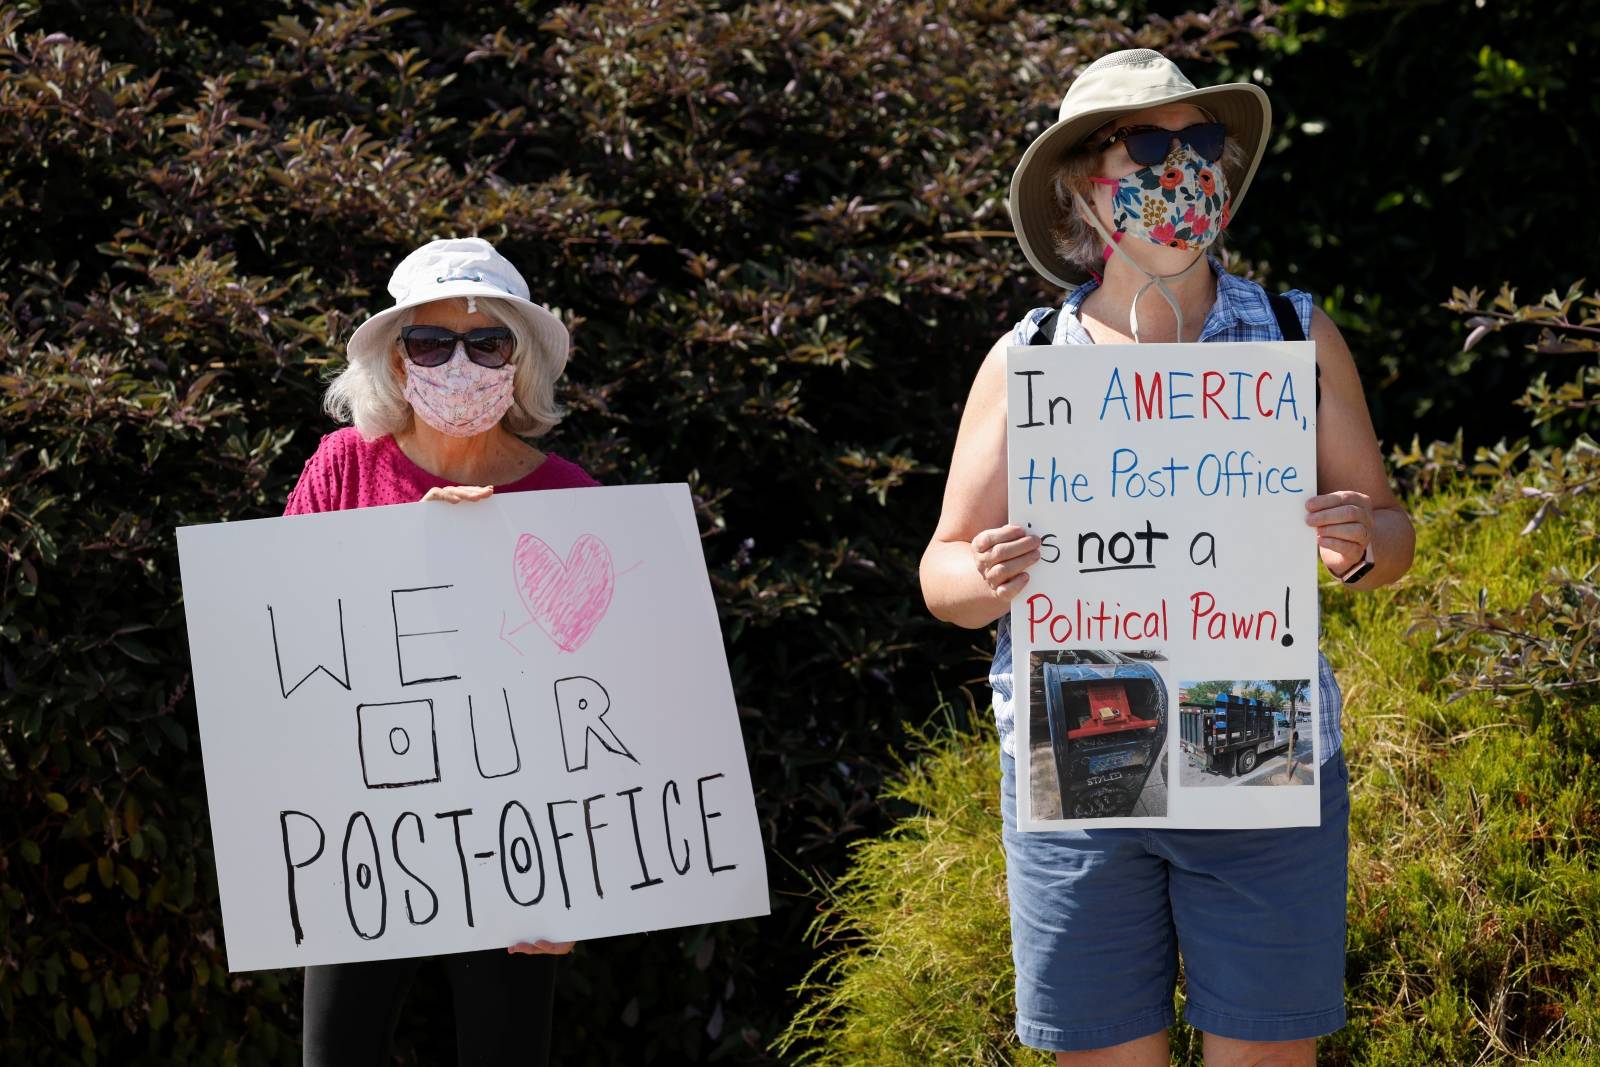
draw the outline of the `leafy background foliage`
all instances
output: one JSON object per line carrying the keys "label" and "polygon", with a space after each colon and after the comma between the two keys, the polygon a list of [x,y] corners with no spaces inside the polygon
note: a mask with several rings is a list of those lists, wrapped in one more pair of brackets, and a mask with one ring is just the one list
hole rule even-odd
{"label": "leafy background foliage", "polygon": [[1477,3],[1472,0],[1294,0],[1273,21],[1282,32],[1228,60],[1232,77],[1248,77],[1258,69],[1275,108],[1276,136],[1240,220],[1242,248],[1278,282],[1314,291],[1356,351],[1380,434],[1389,440],[1449,438],[1465,425],[1469,450],[1525,428],[1510,406],[1530,377],[1551,363],[1506,338],[1463,352],[1458,322],[1443,305],[1453,286],[1498,288],[1502,282],[1533,292],[1564,290],[1594,269],[1583,239],[1556,236],[1586,214],[1588,178],[1600,164],[1600,149],[1585,132],[1600,123],[1600,99],[1588,89],[1583,57],[1600,53],[1600,28],[1579,2]]}
{"label": "leafy background foliage", "polygon": [[[1052,298],[1014,249],[1003,201],[1011,167],[1079,64],[1118,46],[1162,47],[1200,79],[1259,77],[1279,105],[1280,129],[1234,241],[1267,282],[1312,289],[1349,333],[1387,440],[1419,440],[1401,466],[1418,491],[1532,463],[1521,444],[1465,459],[1524,418],[1510,401],[1531,373],[1573,353],[1526,353],[1496,325],[1468,352],[1444,302],[1453,286],[1572,286],[1589,249],[1567,240],[1586,202],[1597,104],[1571,66],[1600,33],[1576,3],[1239,6],[1086,3],[1024,9],[1007,1],[716,4],[629,0],[570,5],[469,2],[422,9],[375,3],[59,3],[0,4],[0,646],[0,1060],[23,1062],[292,1062],[297,1058],[298,974],[225,973],[172,528],[275,513],[323,431],[316,399],[355,322],[388,302],[382,287],[397,257],[430,237],[476,232],[496,242],[573,328],[567,419],[551,443],[607,481],[687,480],[695,492],[773,862],[774,915],[767,920],[607,941],[572,958],[561,983],[561,1063],[770,1061],[814,952],[804,938],[822,885],[846,869],[849,842],[880,831],[916,797],[879,802],[884,775],[947,690],[982,679],[986,637],[934,625],[917,603],[915,564],[933,519],[959,407],[978,357],[1022,311]],[[413,995],[399,1053],[410,1062],[449,1055],[434,977]],[[1545,443],[1569,444],[1588,425],[1583,386],[1539,427]],[[1535,473],[1548,494],[1574,469],[1545,457]],[[1422,447],[1466,424],[1457,445]]]}

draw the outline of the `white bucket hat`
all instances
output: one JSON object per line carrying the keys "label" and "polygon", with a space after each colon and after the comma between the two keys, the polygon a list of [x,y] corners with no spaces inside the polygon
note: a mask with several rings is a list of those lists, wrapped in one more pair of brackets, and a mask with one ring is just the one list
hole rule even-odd
{"label": "white bucket hat", "polygon": [[1235,217],[1265,149],[1271,122],[1271,106],[1264,91],[1251,83],[1227,83],[1197,89],[1173,62],[1152,49],[1129,49],[1111,53],[1091,63],[1073,82],[1062,101],[1058,121],[1035,139],[1023,155],[1011,181],[1009,205],[1016,236],[1030,264],[1049,281],[1068,289],[1082,279],[1083,270],[1057,254],[1052,229],[1059,210],[1052,181],[1060,161],[1100,126],[1122,114],[1177,102],[1191,103],[1209,112],[1244,150],[1248,162],[1242,177],[1232,185],[1230,215]]}
{"label": "white bucket hat", "polygon": [[387,287],[396,303],[361,323],[346,345],[350,361],[374,367],[382,365],[396,337],[395,320],[407,309],[437,300],[472,297],[493,297],[510,303],[520,314],[541,350],[540,356],[559,374],[566,362],[569,348],[569,332],[554,314],[529,299],[529,288],[520,273],[484,239],[474,237],[433,240],[409,253],[394,270]]}

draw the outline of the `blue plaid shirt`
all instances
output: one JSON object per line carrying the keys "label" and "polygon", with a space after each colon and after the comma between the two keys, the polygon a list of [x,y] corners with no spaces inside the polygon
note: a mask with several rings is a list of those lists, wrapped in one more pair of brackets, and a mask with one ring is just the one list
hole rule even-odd
{"label": "blue plaid shirt", "polygon": [[[1228,274],[1216,260],[1210,262],[1217,279],[1216,299],[1200,334],[1200,342],[1274,341],[1283,339],[1266,292],[1256,283]],[[1008,615],[1001,617],[989,677],[993,692],[992,703],[1004,750],[1015,756],[1013,739],[1015,716],[1013,699],[1012,650]],[[1327,659],[1318,651],[1319,719],[1318,746],[1323,763],[1342,747],[1342,695]],[[1070,293],[1064,302],[1051,343],[1058,345],[1094,343],[1079,319],[1079,307],[1099,283],[1090,280]],[[1011,344],[1020,346],[1034,343],[1038,322],[1055,309],[1035,308],[1014,328]],[[1296,290],[1284,294],[1292,301],[1307,337],[1310,333],[1312,299],[1307,293]]]}

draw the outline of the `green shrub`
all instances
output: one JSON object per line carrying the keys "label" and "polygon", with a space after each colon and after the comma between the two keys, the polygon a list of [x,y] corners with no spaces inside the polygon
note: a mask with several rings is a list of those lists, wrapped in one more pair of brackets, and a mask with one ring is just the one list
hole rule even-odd
{"label": "green shrub", "polygon": [[[1594,688],[1559,689],[1571,676],[1551,669],[1533,693],[1519,687],[1500,701],[1473,687],[1452,702],[1462,679],[1494,671],[1505,655],[1498,647],[1425,640],[1440,609],[1516,623],[1535,642],[1561,641],[1563,615],[1539,613],[1550,567],[1585,575],[1600,565],[1600,547],[1592,536],[1600,501],[1586,494],[1526,538],[1518,535],[1536,504],[1479,515],[1470,495],[1457,490],[1413,502],[1420,532],[1417,567],[1394,589],[1356,596],[1329,585],[1323,597],[1324,643],[1346,693],[1346,751],[1352,767],[1352,838],[1347,985],[1351,1024],[1323,1044],[1321,1063],[1393,1065],[1526,1061],[1588,1063],[1600,1056],[1600,735]],[[1047,1062],[1018,1047],[1011,1032],[1011,973],[994,736],[988,729],[947,733],[896,779],[887,795],[918,808],[885,836],[856,845],[851,870],[832,887],[817,939],[827,958],[801,989],[807,999],[785,1040],[818,1064],[997,1064]],[[1180,1027],[1177,1062],[1199,1064],[1197,1041]],[[1584,620],[1591,638],[1600,621],[1591,604]]]}
{"label": "green shrub", "polygon": [[[904,767],[887,788],[886,799],[915,808],[881,837],[856,844],[850,871],[826,889],[825,910],[813,930],[826,958],[797,990],[809,1001],[783,1039],[784,1048],[811,1053],[804,1062],[852,1064],[1009,1064],[1018,1051],[1011,1035],[1012,977],[995,731],[981,709],[967,709],[968,732],[948,732],[921,746],[918,759]],[[1023,1054],[1024,1061],[1046,1063],[1048,1057]]]}

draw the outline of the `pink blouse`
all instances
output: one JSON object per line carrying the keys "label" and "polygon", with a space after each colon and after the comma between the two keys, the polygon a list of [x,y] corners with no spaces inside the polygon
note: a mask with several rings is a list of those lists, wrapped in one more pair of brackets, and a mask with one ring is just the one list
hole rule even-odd
{"label": "pink blouse", "polygon": [[[285,516],[419,501],[429,489],[455,484],[423,470],[405,455],[390,435],[366,442],[352,426],[324,436],[288,498]],[[600,484],[575,464],[549,452],[544,461],[530,473],[513,482],[493,487],[496,493],[596,486]]]}

